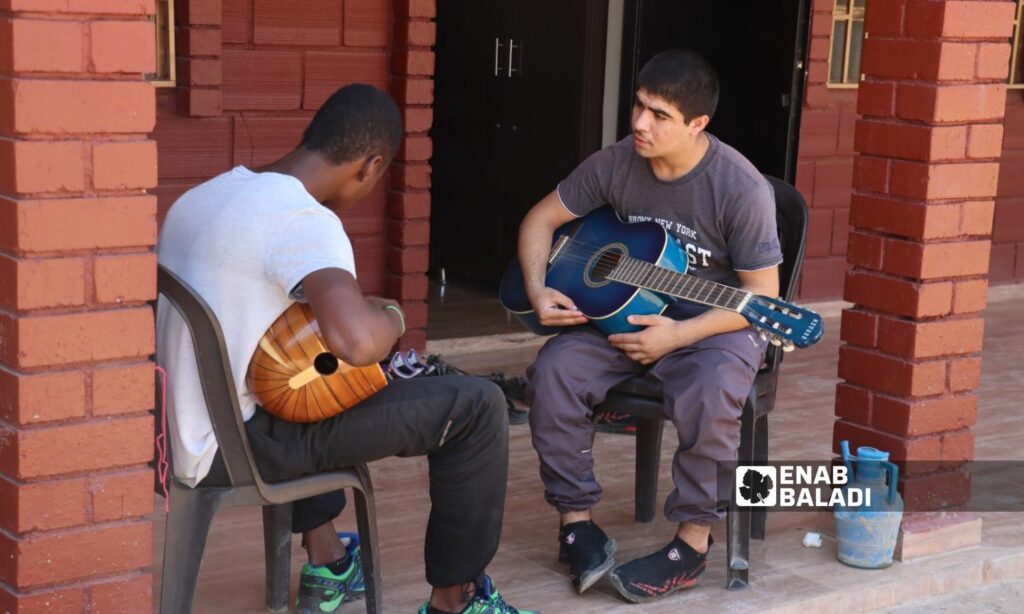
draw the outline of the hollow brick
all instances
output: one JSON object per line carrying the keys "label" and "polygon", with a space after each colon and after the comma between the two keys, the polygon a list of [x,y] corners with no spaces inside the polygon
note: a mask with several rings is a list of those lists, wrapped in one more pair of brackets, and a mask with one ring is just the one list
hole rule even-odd
{"label": "hollow brick", "polygon": [[90,51],[91,71],[99,73],[149,73],[156,71],[156,30],[149,20],[123,21],[103,20],[90,22]]}
{"label": "hollow brick", "polygon": [[77,73],[84,69],[82,46],[83,35],[82,24],[76,21],[68,21],[13,18],[1,18],[0,23],[0,41],[6,41],[0,52],[0,72],[9,73],[54,72]]}
{"label": "hollow brick", "polygon": [[8,89],[12,98],[15,112],[9,120],[11,129],[17,134],[141,133],[151,132],[155,124],[155,89],[149,83],[138,81],[84,81],[41,79],[13,79],[4,84],[1,89]]}
{"label": "hollow brick", "polygon": [[135,522],[100,528],[64,532],[24,539],[14,539],[0,534],[0,556],[16,557],[15,564],[0,569],[0,580],[20,589],[88,578],[92,576],[112,574],[142,568],[150,563],[152,551],[152,528],[150,522]]}
{"label": "hollow brick", "polygon": [[23,317],[15,321],[16,340],[2,356],[6,363],[21,369],[26,368],[149,356],[154,350],[154,329],[152,309],[148,306],[80,313]]}
{"label": "hollow brick", "polygon": [[153,410],[154,402],[154,384],[155,372],[153,362],[147,362],[109,367],[98,367],[92,373],[92,415],[99,416]]}
{"label": "hollow brick", "polygon": [[86,378],[83,371],[52,371],[35,374],[18,373],[0,367],[0,418],[12,425],[26,425],[81,417],[85,416]]}
{"label": "hollow brick", "polygon": [[13,222],[8,235],[0,234],[0,247],[11,251],[40,252],[154,245],[156,241],[155,198],[151,196],[131,196],[70,199],[55,199],[14,201],[0,197],[0,210],[7,209]]}
{"label": "hollow brick", "polygon": [[32,141],[0,139],[0,166],[6,166],[6,172],[0,172],[0,190],[9,194],[22,194],[48,192],[70,192],[81,191],[85,185],[85,167],[82,143],[77,141]]}
{"label": "hollow brick", "polygon": [[910,437],[966,428],[975,425],[977,412],[977,396],[968,394],[916,400],[880,395],[874,397],[871,426],[897,435]]}
{"label": "hollow brick", "polygon": [[[63,424],[13,432],[6,442],[0,442],[0,471],[20,479],[56,476],[73,472],[92,471],[145,463],[152,459],[153,452],[152,437],[153,429],[152,415]],[[54,454],[53,450],[61,450],[60,454]]]}
{"label": "hollow brick", "polygon": [[912,362],[891,356],[850,346],[841,346],[839,356],[838,376],[854,384],[899,396],[918,396],[938,394],[944,391],[946,378],[946,362],[942,360]]}
{"label": "hollow brick", "polygon": [[12,533],[21,534],[37,531],[45,531],[81,525],[87,523],[86,483],[84,479],[56,480],[27,483],[17,483],[4,477],[0,477],[0,527]]}
{"label": "hollow brick", "polygon": [[157,146],[155,140],[145,140],[141,141],[119,141],[94,143],[92,151],[93,162],[92,166],[93,184],[95,188],[102,190],[115,190],[153,188],[157,185]]}
{"label": "hollow brick", "polygon": [[125,254],[97,257],[93,264],[93,281],[95,302],[102,304],[115,304],[154,300],[156,296],[156,272],[157,266],[156,255],[153,251],[143,253]]}

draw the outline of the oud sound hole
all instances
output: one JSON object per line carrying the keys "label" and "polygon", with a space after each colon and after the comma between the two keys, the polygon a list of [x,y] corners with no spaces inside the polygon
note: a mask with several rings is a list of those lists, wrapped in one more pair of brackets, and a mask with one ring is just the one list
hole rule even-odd
{"label": "oud sound hole", "polygon": [[329,353],[324,352],[319,354],[314,360],[313,364],[316,371],[322,375],[330,375],[334,373],[338,370],[338,360],[336,357]]}
{"label": "oud sound hole", "polygon": [[608,247],[599,251],[592,256],[589,262],[586,270],[585,281],[588,286],[593,287],[598,287],[609,283],[608,276],[619,264],[622,259],[625,255],[625,247],[617,244]]}

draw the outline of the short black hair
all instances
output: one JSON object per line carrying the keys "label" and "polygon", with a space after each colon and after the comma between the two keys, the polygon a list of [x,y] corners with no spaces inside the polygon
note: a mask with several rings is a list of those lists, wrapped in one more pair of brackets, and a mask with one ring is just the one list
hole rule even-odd
{"label": "short black hair", "polygon": [[341,88],[332,94],[316,113],[303,135],[300,145],[304,149],[321,153],[331,164],[340,164],[369,156],[381,155],[388,163],[399,149],[402,133],[402,121],[397,105],[387,94],[368,84],[352,84]]}
{"label": "short black hair", "polygon": [[638,76],[638,87],[673,104],[683,115],[685,121],[689,122],[702,115],[713,117],[717,106],[719,95],[719,82],[716,72],[706,60],[693,51],[678,49],[661,52],[649,60],[643,67]]}

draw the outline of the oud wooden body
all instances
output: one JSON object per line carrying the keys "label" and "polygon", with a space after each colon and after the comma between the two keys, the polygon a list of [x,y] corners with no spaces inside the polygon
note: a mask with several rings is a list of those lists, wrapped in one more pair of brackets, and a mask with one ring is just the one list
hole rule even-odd
{"label": "oud wooden body", "polygon": [[315,422],[331,417],[354,406],[386,386],[387,378],[378,364],[362,367],[356,367],[339,360],[327,350],[310,306],[295,302],[271,326],[260,340],[251,360],[247,375],[248,384],[263,408],[269,413],[283,420],[295,422]]}

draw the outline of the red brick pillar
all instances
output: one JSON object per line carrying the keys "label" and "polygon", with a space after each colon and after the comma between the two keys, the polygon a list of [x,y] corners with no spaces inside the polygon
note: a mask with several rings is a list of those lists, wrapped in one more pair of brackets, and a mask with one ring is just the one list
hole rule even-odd
{"label": "red brick pillar", "polygon": [[155,121],[154,90],[142,77],[155,69],[153,2],[6,0],[0,4],[0,612],[145,612],[151,608],[152,474],[146,465],[152,456],[153,366],[147,357],[155,350],[151,301],[155,295],[155,198],[145,193],[156,184],[156,145],[146,138]]}
{"label": "red brick pillar", "polygon": [[436,36],[434,0],[397,0],[395,4],[395,38],[392,53],[392,93],[402,108],[405,133],[402,146],[393,165],[388,206],[389,221],[387,267],[387,295],[401,301],[406,314],[408,332],[400,342],[403,347],[424,348],[426,339],[427,305],[427,270],[429,262],[430,168],[428,161],[432,154],[432,142],[427,133],[432,123],[434,56],[432,49]]}
{"label": "red brick pillar", "polygon": [[180,109],[194,117],[215,117],[221,115],[223,106],[223,71],[221,55],[222,47],[222,0],[179,0],[174,3],[176,27],[175,31],[178,93],[180,97]]}
{"label": "red brick pillar", "polygon": [[[834,443],[847,438],[853,447],[869,444],[888,451],[896,461],[929,461],[907,465],[900,487],[910,509],[944,509],[967,501],[970,479],[962,465],[974,456],[975,389],[979,379],[992,221],[1001,148],[1014,3],[1006,0],[888,0],[868,3],[862,69],[855,142],[856,152],[848,259],[854,267],[845,280],[845,298],[856,306],[843,312],[839,366]],[[980,540],[980,520],[965,514],[906,515],[900,534],[903,559]]]}

